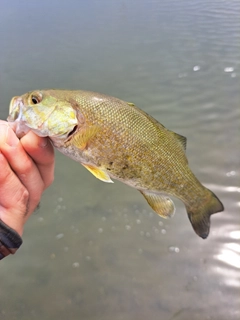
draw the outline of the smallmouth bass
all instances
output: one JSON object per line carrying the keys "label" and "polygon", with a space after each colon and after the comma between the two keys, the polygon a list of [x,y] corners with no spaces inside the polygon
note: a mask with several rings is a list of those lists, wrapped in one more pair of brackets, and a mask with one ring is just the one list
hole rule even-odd
{"label": "smallmouth bass", "polygon": [[204,239],[208,236],[210,227],[210,216],[214,213],[223,211],[224,207],[215,194],[201,184],[189,168],[185,153],[186,145],[186,138],[169,130],[149,115],[132,104],[113,97],[98,93],[87,91],[53,90],[36,90],[11,99],[8,122],[15,122],[17,135],[21,136],[31,130],[39,136],[48,136],[56,148],[65,155],[79,162],[97,178],[105,182],[113,182],[112,179],[116,179],[140,191],[148,203],[156,213],[165,218],[170,217],[175,213],[175,207],[173,201],[168,197],[172,195],[180,199],[185,205],[189,219],[196,233]]}

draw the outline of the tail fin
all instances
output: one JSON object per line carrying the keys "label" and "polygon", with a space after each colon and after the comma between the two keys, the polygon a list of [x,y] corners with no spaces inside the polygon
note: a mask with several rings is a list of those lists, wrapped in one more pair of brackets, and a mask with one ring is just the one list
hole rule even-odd
{"label": "tail fin", "polygon": [[224,210],[224,206],[223,205],[216,195],[212,192],[210,190],[206,189],[206,190],[208,194],[208,202],[201,206],[195,208],[186,206],[187,211],[189,219],[195,232],[201,237],[204,239],[208,237],[209,232],[210,228],[210,216],[215,213],[220,212]]}

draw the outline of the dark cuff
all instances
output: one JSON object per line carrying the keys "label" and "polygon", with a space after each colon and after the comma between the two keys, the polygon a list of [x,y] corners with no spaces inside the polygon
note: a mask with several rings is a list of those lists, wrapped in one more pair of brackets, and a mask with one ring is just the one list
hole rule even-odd
{"label": "dark cuff", "polygon": [[22,239],[17,232],[8,226],[1,220],[0,221],[0,260],[9,255],[10,254],[14,254],[21,245],[22,243]]}

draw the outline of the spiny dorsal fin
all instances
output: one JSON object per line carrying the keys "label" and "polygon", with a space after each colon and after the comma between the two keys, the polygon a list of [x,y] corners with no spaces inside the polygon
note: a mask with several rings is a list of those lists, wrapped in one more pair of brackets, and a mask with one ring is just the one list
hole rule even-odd
{"label": "spiny dorsal fin", "polygon": [[173,216],[175,212],[175,207],[173,202],[169,197],[162,195],[151,193],[147,191],[145,191],[139,190],[147,201],[148,203],[157,214],[164,218],[168,218]]}

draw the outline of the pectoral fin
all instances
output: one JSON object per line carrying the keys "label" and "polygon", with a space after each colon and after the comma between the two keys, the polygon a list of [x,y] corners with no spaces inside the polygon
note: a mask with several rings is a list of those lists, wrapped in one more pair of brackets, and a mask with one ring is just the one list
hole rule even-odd
{"label": "pectoral fin", "polygon": [[145,191],[140,191],[148,203],[157,214],[164,218],[168,218],[173,216],[175,212],[175,207],[173,202],[169,197],[152,193]]}
{"label": "pectoral fin", "polygon": [[113,182],[107,173],[103,170],[95,166],[86,164],[82,164],[85,168],[91,172],[96,178],[102,181],[109,183],[113,183]]}
{"label": "pectoral fin", "polygon": [[81,150],[84,150],[90,141],[97,133],[100,129],[98,126],[91,126],[87,128],[83,128],[76,133],[75,134],[70,141],[70,143],[74,145]]}

